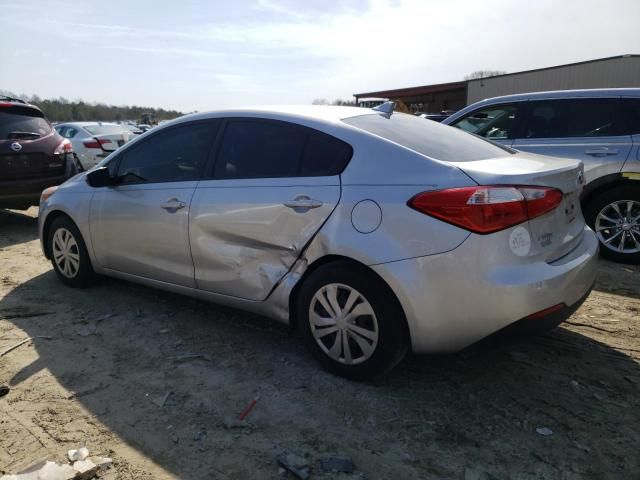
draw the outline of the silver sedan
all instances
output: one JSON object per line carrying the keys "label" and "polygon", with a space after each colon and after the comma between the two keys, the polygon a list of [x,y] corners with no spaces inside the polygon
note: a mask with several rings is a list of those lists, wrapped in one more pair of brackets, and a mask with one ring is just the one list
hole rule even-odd
{"label": "silver sedan", "polygon": [[263,314],[297,326],[314,357],[329,371],[352,378],[369,378],[393,368],[409,350],[419,354],[458,351],[492,334],[519,328],[542,330],[558,324],[580,305],[590,290],[596,274],[598,240],[585,223],[578,203],[584,176],[581,162],[512,151],[453,128],[381,107],[377,109],[313,106],[220,111],[183,117],[131,141],[102,161],[97,167],[42,193],[38,226],[44,252],[62,282],[73,287],[89,286],[99,273]]}

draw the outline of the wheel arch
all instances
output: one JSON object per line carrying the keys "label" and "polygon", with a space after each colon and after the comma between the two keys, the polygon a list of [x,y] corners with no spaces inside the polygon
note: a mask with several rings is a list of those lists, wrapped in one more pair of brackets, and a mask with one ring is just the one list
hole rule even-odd
{"label": "wheel arch", "polygon": [[54,221],[58,218],[62,217],[66,217],[77,226],[77,223],[68,214],[61,210],[53,210],[48,213],[44,221],[42,232],[42,243],[45,257],[50,260],[51,258],[51,254],[48,240],[51,226]]}
{"label": "wheel arch", "polygon": [[[581,204],[584,211],[589,203],[600,194],[609,189],[627,185],[633,186],[640,189],[640,181],[629,178],[625,176],[625,173],[615,173],[617,174],[612,174],[601,177],[591,182],[586,186],[581,196]],[[639,173],[633,175],[640,175]]]}
{"label": "wheel arch", "polygon": [[345,256],[332,254],[326,255],[315,260],[309,265],[291,291],[289,298],[289,323],[292,329],[298,329],[298,324],[297,305],[299,296],[302,286],[308,277],[310,277],[318,268],[331,263],[345,263],[353,265],[354,267],[379,280],[381,285],[386,289],[395,303],[402,315],[402,322],[411,346],[411,332],[409,328],[405,311],[400,301],[394,291],[384,279],[376,272],[364,263]]}

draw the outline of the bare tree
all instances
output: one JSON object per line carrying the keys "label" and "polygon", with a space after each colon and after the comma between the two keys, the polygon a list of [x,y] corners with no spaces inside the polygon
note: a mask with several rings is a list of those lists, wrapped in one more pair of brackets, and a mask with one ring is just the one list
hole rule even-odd
{"label": "bare tree", "polygon": [[473,72],[470,74],[465,76],[463,80],[470,80],[481,79],[493,76],[502,75],[507,73],[506,71],[498,70],[479,70]]}

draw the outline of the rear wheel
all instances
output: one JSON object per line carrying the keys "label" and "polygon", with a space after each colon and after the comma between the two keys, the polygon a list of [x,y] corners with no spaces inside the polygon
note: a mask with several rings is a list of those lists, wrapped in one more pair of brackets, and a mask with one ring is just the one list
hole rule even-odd
{"label": "rear wheel", "polygon": [[83,288],[92,284],[96,276],[92,268],[85,244],[78,229],[71,219],[65,216],[61,216],[54,220],[49,230],[48,243],[48,249],[53,267],[59,279],[64,283],[72,287],[79,288]]}
{"label": "rear wheel", "polygon": [[408,349],[409,337],[403,312],[393,294],[381,280],[362,267],[344,262],[334,262],[320,267],[305,280],[298,299],[297,309],[299,324],[308,348],[323,367],[335,374],[356,380],[369,379],[384,373],[401,361]]}
{"label": "rear wheel", "polygon": [[602,192],[593,198],[587,205],[585,209],[585,217],[589,225],[596,233],[601,245],[601,254],[605,257],[618,262],[640,264],[640,188],[630,185],[622,185]]}
{"label": "rear wheel", "polygon": [[65,171],[65,179],[68,179],[74,176],[79,172],[83,171],[83,168],[77,157],[75,153],[71,153],[66,155],[67,159],[66,158]]}

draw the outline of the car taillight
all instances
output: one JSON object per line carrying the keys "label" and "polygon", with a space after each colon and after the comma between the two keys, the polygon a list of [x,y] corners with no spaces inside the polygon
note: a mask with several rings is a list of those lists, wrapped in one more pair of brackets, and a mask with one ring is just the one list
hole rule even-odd
{"label": "car taillight", "polygon": [[479,234],[486,234],[496,232],[527,221],[555,209],[560,203],[563,197],[562,192],[554,188],[530,186],[478,186],[419,193],[409,200],[408,206],[418,211]]}
{"label": "car taillight", "polygon": [[54,151],[54,155],[57,155],[65,153],[69,153],[73,152],[73,147],[71,143],[68,139],[64,139],[56,148]]}
{"label": "car taillight", "polygon": [[83,145],[88,148],[102,148],[102,145],[111,143],[113,142],[109,139],[93,139],[89,140],[83,141]]}

